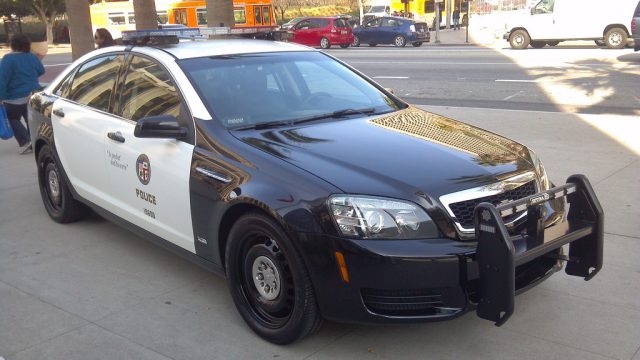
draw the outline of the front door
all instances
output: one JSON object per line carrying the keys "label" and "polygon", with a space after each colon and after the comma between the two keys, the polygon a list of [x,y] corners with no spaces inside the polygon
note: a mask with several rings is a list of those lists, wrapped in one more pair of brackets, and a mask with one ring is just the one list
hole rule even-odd
{"label": "front door", "polygon": [[144,117],[159,115],[173,115],[189,128],[190,117],[171,78],[162,66],[145,57],[132,55],[127,61],[127,67],[119,101],[118,117],[104,127],[107,134],[106,151],[109,158],[108,169],[111,193],[115,194],[118,202],[118,215],[146,230],[187,250],[195,252],[191,215],[189,184],[190,168],[193,152],[193,142],[173,139],[139,138],[134,136],[136,121]]}
{"label": "front door", "polygon": [[556,28],[555,23],[554,5],[555,1],[553,0],[542,0],[531,9],[531,15],[529,18],[529,22],[526,27],[532,40],[541,39],[550,39],[557,38],[559,34],[556,33],[558,29]]}

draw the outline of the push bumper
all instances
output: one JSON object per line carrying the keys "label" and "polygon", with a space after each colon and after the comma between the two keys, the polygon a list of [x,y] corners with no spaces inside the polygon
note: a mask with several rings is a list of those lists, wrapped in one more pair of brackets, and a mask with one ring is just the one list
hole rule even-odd
{"label": "push bumper", "polygon": [[[403,323],[448,320],[477,308],[478,316],[497,322],[504,322],[513,311],[513,296],[527,290],[562,268],[562,245],[571,243],[567,273],[591,278],[602,265],[602,213],[593,191],[584,177],[569,178],[571,183],[541,194],[555,194],[561,190],[576,189],[567,197],[571,206],[567,221],[555,222],[561,214],[543,219],[540,203],[532,204],[530,220],[535,226],[528,224],[529,235],[509,237],[499,215],[507,204],[496,209],[493,205],[483,203],[476,208],[477,226],[486,229],[487,223],[482,216],[486,208],[493,216],[488,220],[498,231],[494,233],[480,231],[479,242],[444,239],[359,241],[314,234],[296,234],[308,267],[321,312],[325,318],[333,321],[363,323]],[[348,276],[342,275],[336,253],[343,257]],[[518,201],[529,201],[539,194]],[[495,317],[503,312],[508,315]]]}

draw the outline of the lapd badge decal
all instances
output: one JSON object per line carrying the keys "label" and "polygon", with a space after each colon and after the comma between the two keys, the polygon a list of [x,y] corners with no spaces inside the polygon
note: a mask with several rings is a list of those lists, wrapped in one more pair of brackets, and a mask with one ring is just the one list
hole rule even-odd
{"label": "lapd badge decal", "polygon": [[136,167],[137,173],[138,178],[143,185],[147,185],[150,180],[151,171],[149,158],[145,154],[141,154],[137,159],[136,163]]}

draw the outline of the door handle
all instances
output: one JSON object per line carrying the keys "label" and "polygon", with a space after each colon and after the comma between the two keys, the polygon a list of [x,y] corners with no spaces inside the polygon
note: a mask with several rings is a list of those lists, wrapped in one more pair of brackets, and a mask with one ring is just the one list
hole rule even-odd
{"label": "door handle", "polygon": [[55,115],[62,118],[63,116],[64,118],[65,114],[63,110],[59,108],[57,109],[55,109],[51,112]]}
{"label": "door handle", "polygon": [[124,143],[125,141],[125,139],[120,132],[108,132],[107,135],[108,138],[117,142]]}

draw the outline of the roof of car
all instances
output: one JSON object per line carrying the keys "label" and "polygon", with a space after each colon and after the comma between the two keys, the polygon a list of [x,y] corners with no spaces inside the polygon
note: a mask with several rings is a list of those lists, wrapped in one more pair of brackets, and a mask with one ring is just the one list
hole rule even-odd
{"label": "roof of car", "polygon": [[199,40],[193,41],[182,41],[178,44],[162,46],[161,48],[179,59],[237,54],[276,52],[291,51],[315,51],[312,49],[291,43],[263,40],[241,39],[216,39],[203,41]]}

